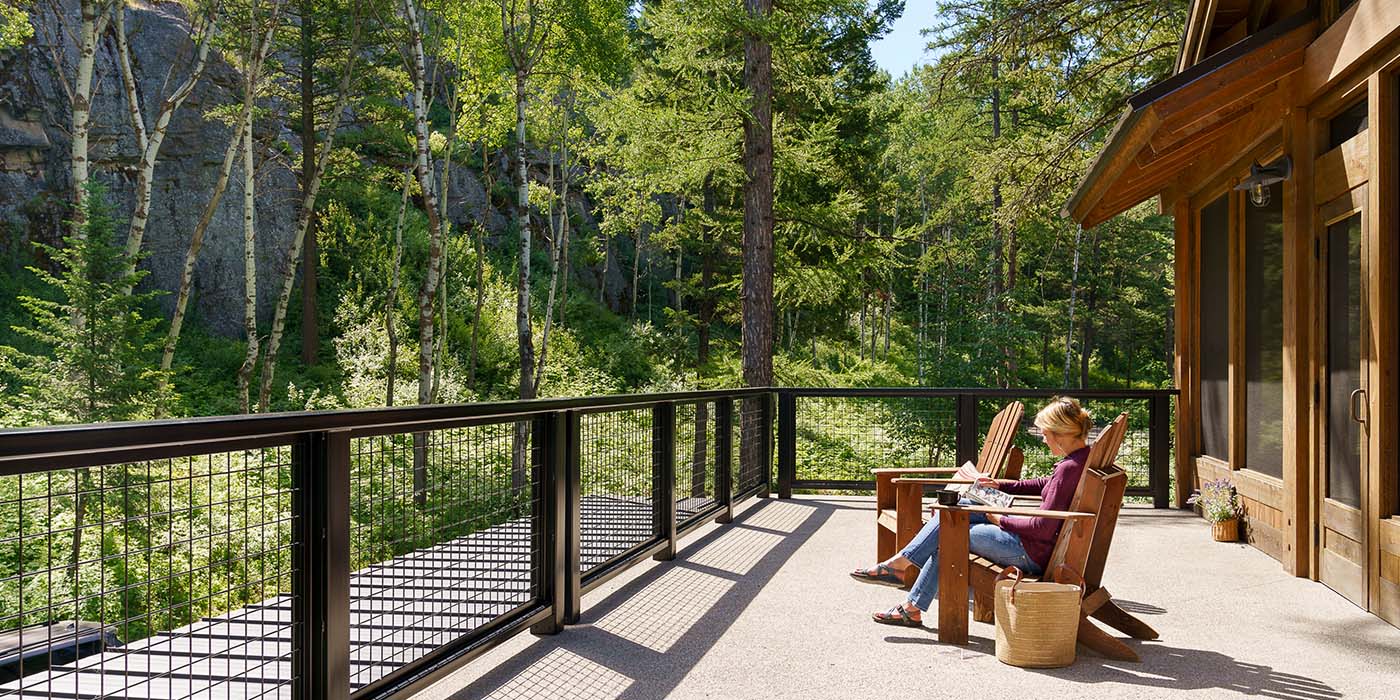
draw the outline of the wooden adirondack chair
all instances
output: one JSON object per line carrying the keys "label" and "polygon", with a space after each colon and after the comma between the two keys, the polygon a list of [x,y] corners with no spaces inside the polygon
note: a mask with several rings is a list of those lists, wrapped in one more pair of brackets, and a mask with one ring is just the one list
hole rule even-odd
{"label": "wooden adirondack chair", "polygon": [[[1126,473],[1113,464],[1127,429],[1127,416],[1124,412],[1095,441],[1086,462],[1085,470],[1069,510],[1078,513],[1094,513],[1092,520],[1068,522],[1062,529],[1047,569],[1047,579],[1058,579],[1061,565],[1082,573],[1085,584],[1078,635],[1079,642],[1110,659],[1139,661],[1136,652],[1092,623],[1089,618],[1093,617],[1137,639],[1157,639],[1156,631],[1116,605],[1100,583],[1127,482]],[[988,623],[993,620],[995,582],[1003,567],[974,555],[968,572],[974,600],[974,619]],[[995,511],[979,510],[1014,515],[1056,516],[1047,512],[1016,508]]]}
{"label": "wooden adirondack chair", "polygon": [[[884,561],[892,556],[916,535],[929,515],[923,507],[924,486],[966,483],[948,478],[957,468],[936,468],[922,469],[892,468],[873,470],[876,480],[877,561]],[[978,471],[996,478],[1019,479],[1024,459],[1022,451],[1012,444],[1024,410],[1023,403],[1016,401],[1005,406],[994,418],[990,425],[976,464]],[[903,574],[905,587],[911,586],[918,573],[917,567],[909,567]],[[944,474],[944,478],[923,479],[909,478],[913,474]]]}

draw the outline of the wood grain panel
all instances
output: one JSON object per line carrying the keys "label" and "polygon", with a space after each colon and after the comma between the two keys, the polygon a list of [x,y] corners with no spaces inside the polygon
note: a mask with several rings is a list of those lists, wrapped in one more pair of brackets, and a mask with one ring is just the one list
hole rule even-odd
{"label": "wood grain panel", "polygon": [[1369,138],[1367,132],[1363,132],[1318,157],[1314,167],[1314,197],[1316,202],[1328,202],[1364,183],[1369,179]]}
{"label": "wood grain panel", "polygon": [[1252,522],[1258,522],[1274,529],[1282,530],[1282,511],[1247,497],[1242,497],[1241,501],[1247,518]]}
{"label": "wood grain panel", "polygon": [[1382,552],[1380,559],[1381,563],[1380,570],[1380,577],[1385,580],[1395,583],[1400,583],[1400,554],[1388,552]]}
{"label": "wood grain panel", "polygon": [[1352,562],[1359,564],[1365,559],[1365,552],[1360,542],[1351,539],[1329,528],[1324,528],[1324,547]]}
{"label": "wood grain panel", "polygon": [[1395,626],[1400,627],[1400,585],[1384,578],[1377,579],[1371,607],[1373,613]]}
{"label": "wood grain panel", "polygon": [[1315,39],[1306,50],[1301,76],[1303,99],[1311,101],[1353,69],[1358,64],[1390,43],[1400,32],[1400,4],[1392,0],[1360,0]]}
{"label": "wood grain panel", "polygon": [[1326,527],[1334,530],[1358,542],[1365,540],[1365,524],[1360,510],[1329,499],[1324,501],[1323,510],[1323,523]]}
{"label": "wood grain panel", "polygon": [[1340,555],[1323,547],[1320,558],[1321,578],[1326,581],[1326,585],[1340,593],[1349,600],[1354,603],[1365,600],[1365,588],[1362,567],[1344,558]]}
{"label": "wood grain panel", "polygon": [[1282,531],[1252,518],[1246,522],[1244,530],[1246,541],[1260,551],[1276,560],[1280,560],[1282,556]]}

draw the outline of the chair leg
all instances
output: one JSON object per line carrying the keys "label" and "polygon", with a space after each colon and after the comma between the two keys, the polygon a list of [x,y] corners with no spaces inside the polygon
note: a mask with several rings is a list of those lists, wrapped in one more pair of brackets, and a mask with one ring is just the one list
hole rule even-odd
{"label": "chair leg", "polygon": [[1080,617],[1077,642],[1109,659],[1124,661],[1139,662],[1140,658],[1138,654],[1120,640],[1104,632],[1086,617]]}
{"label": "chair leg", "polygon": [[995,603],[993,598],[978,591],[974,591],[973,600],[973,619],[979,622],[992,623],[994,620]]}
{"label": "chair leg", "polygon": [[1120,607],[1110,600],[1092,614],[1094,618],[1119,631],[1139,640],[1153,640],[1158,639],[1159,635],[1153,628]]}

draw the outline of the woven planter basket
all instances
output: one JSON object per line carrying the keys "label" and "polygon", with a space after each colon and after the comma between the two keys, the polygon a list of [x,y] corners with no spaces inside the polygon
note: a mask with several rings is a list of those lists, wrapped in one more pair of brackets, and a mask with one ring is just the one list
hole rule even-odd
{"label": "woven planter basket", "polygon": [[995,649],[998,660],[1009,665],[1030,668],[1056,668],[1070,665],[1075,661],[1077,631],[1083,589],[1081,585],[1046,582],[1028,582],[1020,580],[1021,572],[1012,566],[1004,572],[995,587]]}
{"label": "woven planter basket", "polygon": [[1227,520],[1214,522],[1212,524],[1212,532],[1214,540],[1220,542],[1236,542],[1239,540],[1238,523],[1238,518],[1232,518]]}

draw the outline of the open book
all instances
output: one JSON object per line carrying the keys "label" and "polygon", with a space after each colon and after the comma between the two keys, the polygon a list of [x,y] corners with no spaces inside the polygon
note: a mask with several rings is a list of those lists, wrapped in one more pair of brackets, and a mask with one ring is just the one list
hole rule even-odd
{"label": "open book", "polygon": [[1014,496],[992,487],[976,484],[977,479],[991,478],[989,475],[978,472],[972,462],[968,461],[961,466],[955,474],[954,479],[971,481],[974,483],[951,486],[949,487],[960,492],[963,497],[991,507],[1002,508],[1010,508],[1014,502]]}

